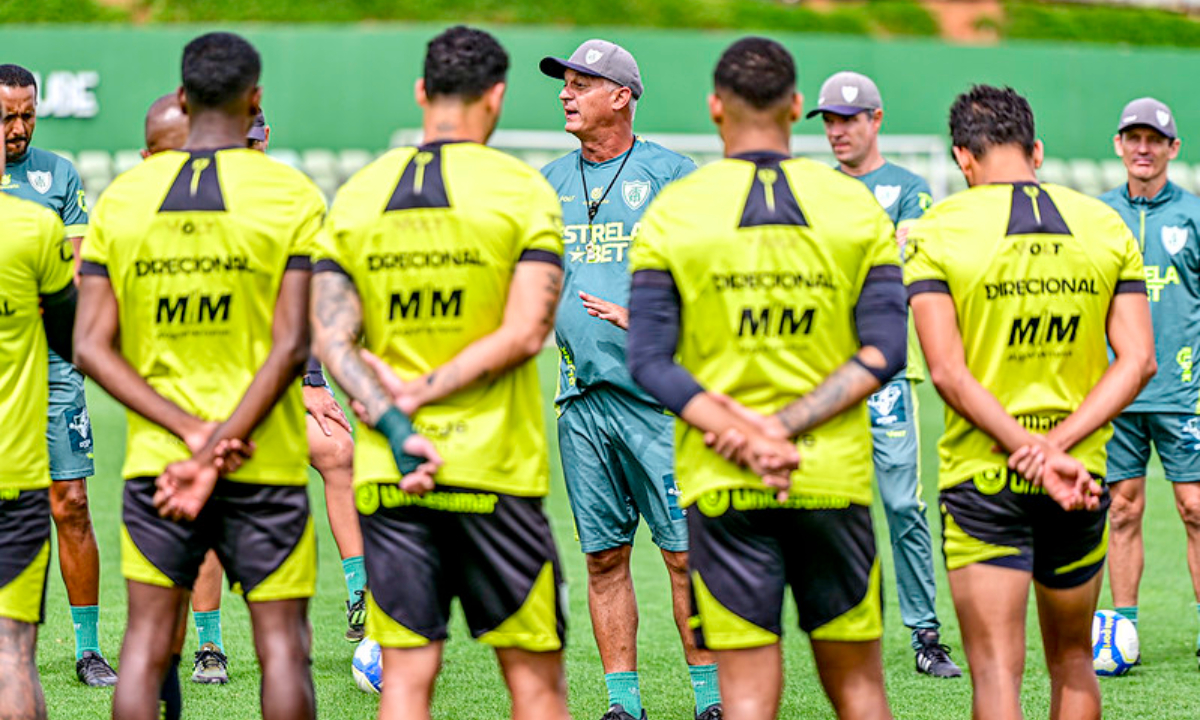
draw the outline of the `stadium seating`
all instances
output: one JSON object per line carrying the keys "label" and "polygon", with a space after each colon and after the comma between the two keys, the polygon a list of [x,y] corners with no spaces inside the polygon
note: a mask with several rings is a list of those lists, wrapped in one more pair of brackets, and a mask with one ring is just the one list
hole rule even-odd
{"label": "stadium seating", "polygon": [[[380,154],[360,148],[337,151],[319,148],[298,151],[286,148],[272,149],[269,154],[274,158],[305,172],[327,197],[331,198],[341,184]],[[1090,195],[1098,195],[1125,182],[1125,168],[1119,159],[1112,158],[1099,161],[1083,158],[1070,159],[1046,158],[1038,176],[1044,181],[1068,186]],[[73,163],[80,173],[90,202],[94,203],[113,178],[142,162],[138,150],[122,150],[111,154],[105,151],[84,150],[77,153],[55,151]],[[1185,189],[1194,192],[1200,190],[1200,164],[1193,166],[1180,160],[1171,164],[1171,179]],[[927,155],[914,154],[892,159],[926,178],[931,176],[931,158]],[[557,157],[561,150],[519,150],[518,156],[535,167],[540,167]],[[947,171],[948,191],[953,192],[965,189],[965,183],[957,169],[952,166]],[[714,153],[691,153],[700,165],[719,159]],[[835,162],[832,155],[822,154],[809,156],[818,161],[830,164]]]}

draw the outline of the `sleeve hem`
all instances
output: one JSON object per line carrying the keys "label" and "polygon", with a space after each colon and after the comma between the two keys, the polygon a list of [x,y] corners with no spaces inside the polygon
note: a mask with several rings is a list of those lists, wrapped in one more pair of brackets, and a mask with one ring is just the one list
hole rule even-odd
{"label": "sleeve hem", "polygon": [[103,264],[97,263],[92,261],[82,260],[80,267],[80,274],[98,276],[108,278],[109,274],[107,267]]}

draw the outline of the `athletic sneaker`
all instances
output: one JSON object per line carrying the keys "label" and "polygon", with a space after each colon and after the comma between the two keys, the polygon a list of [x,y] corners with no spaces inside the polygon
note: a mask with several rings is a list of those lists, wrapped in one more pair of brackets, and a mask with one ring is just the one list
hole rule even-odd
{"label": "athletic sneaker", "polygon": [[962,670],[949,658],[950,648],[940,643],[940,634],[935,630],[917,630],[917,639],[921,646],[916,652],[915,661],[917,672],[935,677],[950,678],[962,676]]}
{"label": "athletic sneaker", "polygon": [[356,600],[352,603],[346,600],[348,627],[344,638],[348,641],[357,643],[365,637],[365,619],[366,615],[365,592],[360,590],[355,592]]}
{"label": "athletic sneaker", "polygon": [[600,720],[647,720],[647,715],[645,709],[643,709],[640,718],[636,718],[625,710],[623,706],[619,704],[613,704]]}
{"label": "athletic sneaker", "polygon": [[719,703],[709,707],[703,712],[695,714],[695,720],[723,720],[723,706]]}
{"label": "athletic sneaker", "polygon": [[195,683],[206,684],[226,684],[229,680],[227,670],[227,657],[213,642],[205,642],[195,654],[194,670],[190,680]]}
{"label": "athletic sneaker", "polygon": [[76,671],[78,679],[84,684],[91,687],[107,687],[114,686],[117,682],[118,677],[116,673],[102,655],[93,651],[85,651],[76,664]]}

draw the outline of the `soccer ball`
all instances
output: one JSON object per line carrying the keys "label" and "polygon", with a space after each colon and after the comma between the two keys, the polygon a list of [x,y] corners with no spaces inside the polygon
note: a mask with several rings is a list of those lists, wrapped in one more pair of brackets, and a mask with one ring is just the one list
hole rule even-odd
{"label": "soccer ball", "polygon": [[1100,610],[1094,614],[1092,627],[1093,663],[1095,673],[1100,676],[1117,676],[1126,674],[1140,659],[1139,641],[1136,628],[1132,622],[1116,611]]}
{"label": "soccer ball", "polygon": [[364,638],[358,645],[354,653],[352,661],[352,672],[357,687],[365,693],[380,694],[382,684],[381,648],[377,642],[369,638]]}

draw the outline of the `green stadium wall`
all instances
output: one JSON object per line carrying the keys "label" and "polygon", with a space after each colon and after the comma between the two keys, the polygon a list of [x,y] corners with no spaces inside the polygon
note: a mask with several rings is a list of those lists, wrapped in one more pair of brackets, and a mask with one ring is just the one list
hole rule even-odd
{"label": "green stadium wall", "polygon": [[[854,69],[872,76],[883,90],[887,133],[944,135],[947,109],[954,95],[975,82],[1010,84],[1030,97],[1048,154],[1059,157],[1111,158],[1111,133],[1124,101],[1152,94],[1172,105],[1185,141],[1200,121],[1200,94],[1186,89],[1185,78],[1200,76],[1200,52],[1175,49],[1127,48],[1012,42],[994,47],[964,47],[933,40],[881,40],[868,38],[781,34],[777,36],[797,57],[801,90],[813,104],[821,81],[837,69]],[[443,25],[367,25],[345,26],[246,25],[227,27],[250,38],[263,54],[265,102],[275,144],[296,149],[384,149],[395,129],[419,127],[419,113],[411,94],[426,43]],[[188,39],[212,27],[1,26],[0,60],[24,65],[41,73],[51,113],[92,117],[42,117],[37,128],[37,145],[74,152],[85,149],[112,151],[140,147],[143,113],[152,100],[178,85],[180,51]],[[501,127],[512,129],[553,130],[561,127],[556,82],[538,73],[537,60],[548,54],[564,55],[588,37],[601,36],[623,43],[639,59],[647,91],[638,109],[637,128],[643,132],[711,132],[705,101],[715,60],[737,33],[606,28],[570,29],[507,26],[494,29],[512,55],[508,100]],[[798,133],[820,133],[817,120],[799,123]]]}

